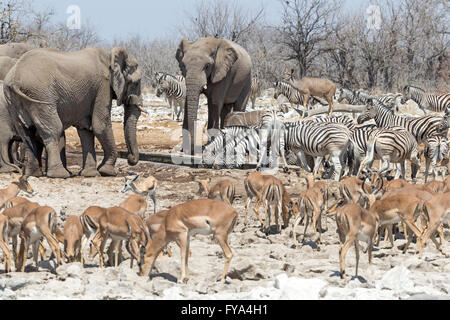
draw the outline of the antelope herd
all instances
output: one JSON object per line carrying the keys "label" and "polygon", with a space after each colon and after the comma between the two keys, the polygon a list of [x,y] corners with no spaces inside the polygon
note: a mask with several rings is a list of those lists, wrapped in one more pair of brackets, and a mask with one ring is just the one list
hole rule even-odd
{"label": "antelope herd", "polygon": [[[300,121],[285,120],[282,112],[272,110],[253,113],[252,125],[235,125],[224,128],[216,139],[211,139],[204,148],[203,159],[207,165],[224,165],[229,166],[242,165],[247,155],[256,161],[257,170],[242,178],[245,201],[243,229],[249,228],[248,214],[253,198],[257,201],[253,208],[260,229],[268,239],[287,232],[295,250],[299,244],[297,230],[299,225],[303,226],[302,244],[306,241],[308,226],[312,226],[315,244],[325,246],[321,234],[329,229],[329,219],[335,221],[341,246],[339,252],[340,276],[346,278],[346,255],[351,246],[355,245],[357,277],[359,261],[359,241],[365,241],[370,265],[374,246],[378,246],[384,230],[384,240],[388,239],[394,252],[394,227],[401,228],[406,241],[402,250],[404,255],[414,240],[420,259],[429,238],[443,255],[448,256],[444,249],[444,225],[449,226],[450,216],[450,176],[437,181],[441,167],[445,166],[449,156],[446,118],[429,115],[417,118],[397,116],[384,102],[398,101],[401,95],[374,97],[364,93],[341,89],[339,94],[350,102],[359,99],[365,100],[367,108],[358,119],[358,123],[346,116],[306,117],[304,112]],[[43,238],[47,242],[58,265],[77,261],[84,264],[88,245],[91,260],[97,255],[99,267],[112,266],[116,267],[123,261],[122,250],[123,243],[130,256],[130,267],[137,261],[140,276],[147,276],[152,272],[156,259],[163,254],[172,255],[168,243],[175,242],[181,251],[181,281],[187,282],[189,278],[188,264],[191,236],[197,234],[214,235],[226,259],[220,282],[225,282],[233,255],[228,239],[238,221],[239,212],[233,207],[238,199],[236,182],[227,178],[213,183],[210,177],[192,179],[198,186],[197,196],[206,198],[192,200],[158,211],[156,190],[160,183],[154,176],[143,177],[132,172],[125,179],[121,192],[133,191],[130,196],[114,207],[88,206],[80,216],[73,215],[66,218],[63,230],[58,227],[58,215],[54,208],[18,196],[21,191],[31,195],[34,191],[25,175],[13,175],[10,185],[0,191],[0,245],[6,272],[10,272],[14,263],[16,270],[24,273],[30,244],[35,267],[39,267],[38,260],[47,258]],[[293,80],[276,91],[275,95],[297,89],[295,103],[302,103],[304,108],[316,96],[325,98],[329,105],[329,114],[333,113],[333,96],[337,88],[331,81],[309,79]],[[306,173],[297,172],[299,181],[305,179],[306,189],[290,195],[280,176],[291,173],[284,153],[295,154],[297,163]],[[263,165],[277,163],[280,157],[284,171],[278,177],[261,171]],[[416,178],[422,157],[426,159],[424,184],[418,184]],[[405,161],[411,162],[412,181],[407,181]],[[260,92],[260,83],[256,79],[252,83],[252,96]],[[247,115],[234,114],[227,121],[241,122]],[[381,161],[378,172],[372,171],[372,163],[377,159]],[[153,214],[148,214],[147,198],[152,198]],[[396,177],[390,177],[391,163],[396,163]],[[428,181],[430,165],[434,180]],[[362,123],[373,118],[376,124]],[[107,261],[104,256],[108,240]],[[260,214],[261,205],[265,215]]]}

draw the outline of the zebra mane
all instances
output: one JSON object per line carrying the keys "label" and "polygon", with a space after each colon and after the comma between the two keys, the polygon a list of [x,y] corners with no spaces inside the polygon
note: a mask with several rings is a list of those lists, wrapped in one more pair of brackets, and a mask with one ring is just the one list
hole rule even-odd
{"label": "zebra mane", "polygon": [[414,86],[410,85],[408,85],[404,87],[404,91],[408,90],[409,89],[417,90],[418,91],[422,91],[420,92],[425,93],[425,90],[419,87]]}

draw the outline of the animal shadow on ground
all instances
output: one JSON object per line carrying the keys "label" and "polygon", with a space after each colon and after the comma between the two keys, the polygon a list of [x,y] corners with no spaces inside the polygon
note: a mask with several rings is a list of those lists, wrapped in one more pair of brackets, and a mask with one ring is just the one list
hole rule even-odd
{"label": "animal shadow on ground", "polygon": [[[368,282],[367,281],[364,277],[360,276],[351,276],[351,279],[347,281],[349,281],[358,280],[359,282],[364,284]],[[332,277],[340,277],[340,272],[338,271],[334,271],[333,273],[329,275],[330,279]]]}
{"label": "animal shadow on ground", "polygon": [[149,277],[150,280],[157,277],[161,277],[171,282],[177,283],[178,279],[172,275],[171,275],[167,273],[153,273],[155,274],[151,274]]}

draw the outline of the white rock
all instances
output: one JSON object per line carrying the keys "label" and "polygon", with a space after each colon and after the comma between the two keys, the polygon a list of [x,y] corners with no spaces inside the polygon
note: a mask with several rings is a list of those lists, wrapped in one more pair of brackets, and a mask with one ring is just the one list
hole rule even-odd
{"label": "white rock", "polygon": [[414,283],[411,277],[411,271],[404,266],[398,266],[388,271],[383,275],[382,279],[376,282],[376,289],[386,289],[398,291],[407,291],[414,290]]}
{"label": "white rock", "polygon": [[304,279],[292,277],[290,278],[285,274],[281,274],[276,277],[274,287],[281,290],[280,299],[284,299],[291,300],[298,299],[300,300],[305,299],[312,300],[320,298],[320,294],[328,284],[327,282],[321,279]]}

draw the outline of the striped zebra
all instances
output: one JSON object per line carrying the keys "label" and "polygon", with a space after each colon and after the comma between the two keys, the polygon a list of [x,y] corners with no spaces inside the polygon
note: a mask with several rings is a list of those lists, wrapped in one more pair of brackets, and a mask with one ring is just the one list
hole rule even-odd
{"label": "striped zebra", "polygon": [[260,96],[261,92],[260,83],[258,79],[254,77],[253,77],[251,81],[250,99],[252,103],[252,108],[254,109],[256,105],[256,98]]}
{"label": "striped zebra", "polygon": [[222,129],[215,129],[217,132],[204,147],[203,154],[203,162],[207,165],[214,165],[223,166],[228,158],[233,157],[233,149],[231,143],[246,133],[249,127],[239,126],[232,126]]}
{"label": "striped zebra", "polygon": [[383,128],[387,128],[397,126],[403,127],[411,133],[415,138],[418,144],[422,143],[426,138],[438,135],[446,137],[448,130],[448,125],[445,118],[437,116],[424,116],[416,118],[396,116],[393,112],[376,99],[371,99],[367,108],[358,118],[358,123],[360,124],[371,119],[374,119],[378,127]]}
{"label": "striped zebra", "polygon": [[306,171],[310,172],[310,169],[306,166],[307,161],[305,155],[309,155],[314,157],[314,176],[316,176],[321,163],[324,157],[328,155],[334,167],[334,180],[339,181],[342,175],[342,166],[345,154],[352,143],[351,138],[351,133],[349,129],[343,125],[331,123],[319,123],[300,121],[296,122],[285,122],[285,139],[286,147],[292,150],[296,153],[298,160]]}
{"label": "striped zebra", "polygon": [[434,181],[438,175],[436,165],[437,163],[449,158],[449,149],[448,144],[449,142],[446,137],[436,136],[429,138],[425,140],[424,145],[425,146],[423,152],[425,159],[425,184],[428,179],[430,163],[432,167],[433,177]]}
{"label": "striped zebra", "polygon": [[412,100],[417,103],[420,109],[427,115],[426,109],[435,112],[445,112],[447,108],[450,108],[450,94],[444,94],[440,95],[428,94],[422,89],[418,87],[408,85],[403,88],[403,93],[402,104],[406,103],[407,100]]}
{"label": "striped zebra", "polygon": [[334,115],[330,116],[326,115],[322,115],[320,116],[315,116],[310,118],[306,118],[305,121],[310,121],[318,123],[332,123],[341,124],[345,126],[350,130],[353,130],[356,126],[356,125],[353,119],[345,115]]}
{"label": "striped zebra", "polygon": [[181,82],[185,80],[183,76],[181,75],[173,75],[163,72],[155,72],[155,77],[156,83],[159,83],[160,80],[165,80],[168,78],[172,78],[176,80]]}
{"label": "striped zebra", "polygon": [[258,161],[259,154],[260,140],[259,132],[258,128],[254,127],[249,127],[246,131],[240,134],[234,139],[228,143],[225,147],[228,150],[234,150],[234,157],[230,157],[225,159],[225,164],[227,168],[235,167],[240,168],[245,164],[247,154],[249,157],[249,161],[254,162]]}
{"label": "striped zebra", "polygon": [[174,120],[176,114],[176,120],[181,122],[181,115],[183,111],[185,103],[186,92],[186,88],[185,81],[180,81],[175,78],[176,77],[170,76],[165,77],[161,76],[157,85],[157,91],[156,96],[159,97],[162,95],[166,96],[169,102],[170,107],[173,107],[172,120]]}
{"label": "striped zebra", "polygon": [[[278,167],[278,163],[280,156],[283,163],[283,171],[288,172],[287,162],[285,156],[285,134],[284,115],[281,111],[272,110],[268,111],[262,116],[259,128],[260,138],[260,158],[256,167],[257,170],[260,170],[262,165],[268,164],[272,167]],[[267,161],[267,150],[269,150],[269,161]],[[270,149],[267,148],[270,143]]]}
{"label": "striped zebra", "polygon": [[365,158],[368,148],[368,144],[370,137],[374,132],[378,130],[378,127],[374,124],[370,124],[366,125],[360,126],[354,128],[351,132],[351,139],[353,143],[352,155],[353,161],[353,165],[351,171],[352,175],[356,175],[360,167],[361,162]]}
{"label": "striped zebra", "polygon": [[[286,97],[290,103],[293,109],[293,105],[303,105],[304,98],[302,94],[296,89],[293,87],[291,83],[284,81],[276,81],[275,86],[274,99],[278,99],[279,96],[282,95]],[[314,97],[310,97],[308,101],[308,110],[310,110],[311,104],[314,103],[320,103]],[[305,114],[306,110],[303,110],[303,118]]]}
{"label": "striped zebra", "polygon": [[354,91],[346,88],[341,88],[338,90],[339,94],[339,98],[337,99],[340,104],[344,99],[347,100],[348,104],[354,105],[358,104],[357,103],[356,95]]}
{"label": "striped zebra", "polygon": [[371,172],[371,167],[375,158],[377,157],[381,159],[383,163],[377,173],[380,174],[389,169],[390,163],[399,163],[401,171],[401,178],[405,179],[405,160],[410,160],[412,168],[412,176],[414,179],[420,166],[418,146],[417,142],[413,135],[403,127],[391,127],[378,129],[373,132],[368,143],[368,148],[366,157],[362,162],[358,171],[358,177],[363,170]]}
{"label": "striped zebra", "polygon": [[354,99],[355,104],[369,104],[371,99],[376,99],[388,108],[392,110],[398,111],[398,105],[400,101],[400,99],[403,95],[399,93],[396,94],[392,93],[388,93],[383,95],[375,96],[364,90],[360,89],[355,91],[355,101]]}

